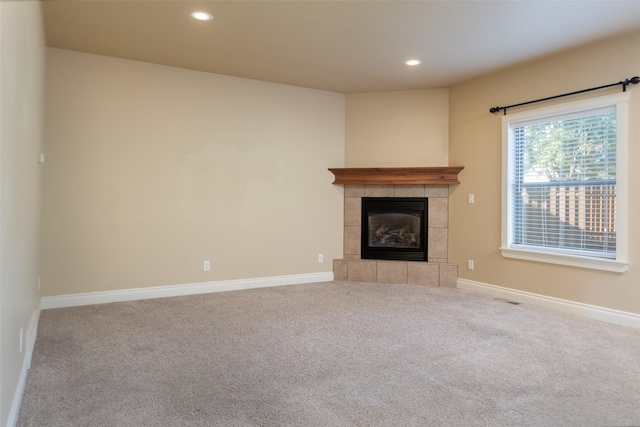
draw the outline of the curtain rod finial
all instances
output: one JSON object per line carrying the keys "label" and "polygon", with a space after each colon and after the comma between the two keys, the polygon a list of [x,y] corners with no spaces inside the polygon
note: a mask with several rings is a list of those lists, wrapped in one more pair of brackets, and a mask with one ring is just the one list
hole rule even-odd
{"label": "curtain rod finial", "polygon": [[626,89],[628,85],[632,84],[636,84],[640,83],[640,77],[636,76],[629,79],[625,79],[624,81],[619,82],[619,84],[622,84],[623,88],[623,92],[626,92]]}
{"label": "curtain rod finial", "polygon": [[501,109],[501,107],[493,107],[491,108],[490,109],[490,113],[496,113],[500,111]]}

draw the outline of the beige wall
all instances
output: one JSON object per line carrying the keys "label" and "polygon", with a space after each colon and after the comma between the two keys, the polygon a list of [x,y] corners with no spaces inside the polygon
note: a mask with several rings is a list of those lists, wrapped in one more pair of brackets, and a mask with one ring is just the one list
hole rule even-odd
{"label": "beige wall", "polygon": [[[42,148],[43,134],[45,47],[39,2],[0,2],[0,206],[0,327],[0,426],[16,420],[18,408],[11,403],[18,403],[19,377],[26,367],[25,362],[28,344],[32,337],[39,300],[37,285],[40,265],[40,231],[41,167],[38,163],[38,156]],[[19,350],[20,329],[23,330],[23,351]]]}
{"label": "beige wall", "polygon": [[448,89],[435,89],[349,94],[346,99],[346,139],[345,162],[346,167],[411,167],[444,166],[448,165],[449,98]]}
{"label": "beige wall", "polygon": [[[629,181],[630,191],[629,270],[623,274],[611,273],[503,258],[500,253],[501,153],[501,115],[488,112],[491,106],[512,104],[615,82],[638,75],[640,68],[640,33],[573,50],[455,86],[450,90],[450,163],[466,167],[460,176],[461,184],[453,190],[450,203],[450,261],[460,265],[461,278],[634,313],[640,313],[640,227],[635,219],[640,217],[640,198],[637,192],[637,184],[640,180],[640,168],[634,167],[640,157],[640,87],[630,87]],[[597,96],[622,90],[619,85],[616,89],[594,92],[587,96]],[[475,269],[471,272],[466,269],[468,259],[475,259]],[[468,193],[475,193],[475,204],[467,204]]]}
{"label": "beige wall", "polygon": [[[344,135],[345,95],[293,87],[55,49],[47,49],[46,143],[48,155],[45,176],[43,255],[43,294],[50,295],[332,271],[330,259],[342,257],[342,188],[331,185],[333,176],[326,168],[344,165]],[[211,260],[211,272],[203,272],[203,260]],[[318,253],[324,253],[325,264],[317,264]]]}

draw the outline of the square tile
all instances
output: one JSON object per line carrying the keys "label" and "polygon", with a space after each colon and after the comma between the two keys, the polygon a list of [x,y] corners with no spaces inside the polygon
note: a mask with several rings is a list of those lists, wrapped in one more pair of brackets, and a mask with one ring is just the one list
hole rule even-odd
{"label": "square tile", "polygon": [[408,265],[408,283],[410,284],[430,286],[438,286],[439,280],[439,265],[437,264],[420,262],[410,262]]}
{"label": "square tile", "polygon": [[394,197],[425,197],[425,185],[417,185],[419,184],[413,185],[395,185],[395,190]]}
{"label": "square tile", "polygon": [[407,262],[399,261],[395,262],[389,261],[390,262],[381,261],[377,261],[377,283],[384,283],[407,284]]}
{"label": "square tile", "polygon": [[447,287],[457,287],[458,270],[458,266],[454,264],[440,264],[440,286]]}
{"label": "square tile", "polygon": [[443,228],[448,226],[448,199],[444,198],[429,198],[428,203],[428,227]]}
{"label": "square tile", "polygon": [[367,184],[365,187],[365,195],[368,197],[394,197],[395,190],[394,185],[371,185]]}
{"label": "square tile", "polygon": [[361,211],[362,213],[361,200],[363,200],[359,197],[349,197],[344,199],[344,225],[361,225]]}
{"label": "square tile", "polygon": [[360,185],[348,184],[349,185],[344,185],[344,197],[363,197],[365,194],[365,186],[364,184]]}
{"label": "square tile", "polygon": [[428,239],[427,256],[433,258],[437,258],[448,259],[448,232],[447,228],[428,228]]}
{"label": "square tile", "polygon": [[348,261],[344,259],[333,259],[333,272],[335,281],[347,281],[348,275],[347,276],[348,268]]}
{"label": "square tile", "polygon": [[449,198],[449,186],[445,184],[443,185],[425,185],[425,197],[430,197]]}
{"label": "square tile", "polygon": [[362,260],[348,260],[348,281],[367,282],[375,282],[377,274],[376,261]]}
{"label": "square tile", "polygon": [[355,226],[344,226],[344,254],[355,255],[360,256],[361,252],[361,225]]}

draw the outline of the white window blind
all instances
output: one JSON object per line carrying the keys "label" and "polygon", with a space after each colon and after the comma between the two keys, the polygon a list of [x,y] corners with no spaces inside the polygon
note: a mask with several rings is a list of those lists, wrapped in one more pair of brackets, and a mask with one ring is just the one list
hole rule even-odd
{"label": "white window blind", "polygon": [[629,95],[625,92],[549,106],[503,116],[503,164],[501,253],[504,257],[622,273],[628,270],[628,181],[627,177],[628,149]]}
{"label": "white window blind", "polygon": [[563,253],[616,259],[616,109],[611,107],[569,113],[551,117],[535,118],[510,124],[511,146],[511,157],[509,161],[510,205],[512,247],[530,246]]}

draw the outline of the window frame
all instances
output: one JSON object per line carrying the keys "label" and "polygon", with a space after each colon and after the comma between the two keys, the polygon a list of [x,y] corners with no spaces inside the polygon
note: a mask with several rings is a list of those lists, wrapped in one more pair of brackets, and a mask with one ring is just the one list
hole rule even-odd
{"label": "window frame", "polygon": [[[500,250],[503,257],[523,260],[622,273],[628,270],[628,154],[628,110],[629,96],[627,92],[609,95],[533,109],[518,113],[502,116],[502,190],[501,223],[501,245]],[[513,244],[513,233],[512,200],[510,196],[511,180],[510,182],[511,170],[510,158],[513,148],[511,140],[512,126],[520,122],[536,119],[552,119],[557,116],[579,111],[594,110],[608,107],[615,107],[616,115],[616,207],[617,211],[616,230],[616,255],[614,259],[569,254],[549,248]]]}

